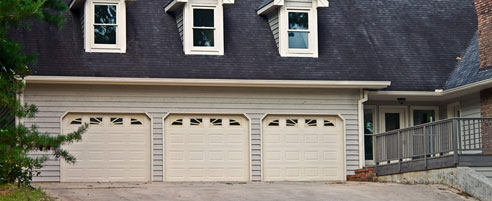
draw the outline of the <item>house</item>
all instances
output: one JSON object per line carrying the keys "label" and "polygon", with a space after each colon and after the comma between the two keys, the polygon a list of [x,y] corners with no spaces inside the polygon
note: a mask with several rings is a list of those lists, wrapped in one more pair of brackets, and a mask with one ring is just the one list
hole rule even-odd
{"label": "house", "polygon": [[[60,31],[43,24],[33,24],[30,32],[17,31],[14,37],[30,51],[40,53],[32,75],[26,78],[26,87],[21,97],[22,101],[38,105],[39,112],[36,118],[23,120],[26,125],[36,124],[41,131],[54,135],[65,134],[88,122],[90,126],[82,141],[65,147],[78,159],[74,166],[55,159],[48,161],[34,181],[77,182],[243,181],[343,181],[357,169],[373,164],[372,134],[453,117],[491,117],[492,79],[490,41],[488,14],[479,10],[478,20],[474,0],[389,0],[385,1],[371,0],[240,0],[66,0],[71,10],[64,16],[68,19]],[[475,0],[484,10],[492,8],[487,1]]]}

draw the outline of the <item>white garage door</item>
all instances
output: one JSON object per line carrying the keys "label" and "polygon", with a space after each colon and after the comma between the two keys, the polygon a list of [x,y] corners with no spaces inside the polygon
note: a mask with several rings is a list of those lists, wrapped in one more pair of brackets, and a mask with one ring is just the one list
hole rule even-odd
{"label": "white garage door", "polygon": [[166,118],[165,129],[165,181],[249,181],[249,151],[248,122],[243,116],[226,116],[220,115],[216,116],[198,115],[172,115]]}
{"label": "white garage door", "polygon": [[264,180],[267,181],[336,181],[344,180],[344,151],[343,122],[340,118],[331,116],[268,116],[263,123],[263,160]]}
{"label": "white garage door", "polygon": [[117,114],[111,115],[95,114],[91,115],[81,114],[72,114],[65,117],[63,121],[63,130],[65,134],[75,130],[84,123],[90,123],[88,131],[83,135],[82,141],[63,147],[76,157],[77,161],[75,165],[71,165],[61,162],[61,182],[144,182],[150,180],[150,121],[145,115],[131,115]]}

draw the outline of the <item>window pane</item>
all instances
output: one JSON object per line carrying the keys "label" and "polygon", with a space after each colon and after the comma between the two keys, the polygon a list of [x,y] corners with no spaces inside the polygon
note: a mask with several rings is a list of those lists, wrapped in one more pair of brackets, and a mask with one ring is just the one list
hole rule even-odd
{"label": "window pane", "polygon": [[400,129],[400,113],[385,113],[385,131],[390,131]]}
{"label": "window pane", "polygon": [[414,110],[413,113],[413,117],[414,125],[424,124],[425,123],[429,123],[435,121],[435,111],[433,110]]}
{"label": "window pane", "polygon": [[289,48],[306,49],[308,49],[308,37],[309,33],[305,32],[288,32],[289,42]]}
{"label": "window pane", "polygon": [[95,25],[94,28],[94,42],[97,44],[116,44],[116,26],[99,25]]}
{"label": "window pane", "polygon": [[374,134],[374,130],[373,115],[373,110],[369,109],[365,109],[364,112],[364,134]]}
{"label": "window pane", "polygon": [[300,12],[289,12],[289,29],[298,30],[307,30],[308,28],[308,13]]}
{"label": "window pane", "polygon": [[95,5],[95,23],[108,24],[116,24],[116,6],[114,5]]}
{"label": "window pane", "polygon": [[194,19],[194,26],[197,27],[214,27],[214,10],[210,9],[194,9],[193,13]]}
{"label": "window pane", "polygon": [[373,160],[373,136],[367,135],[366,136],[365,134],[364,139],[365,160]]}
{"label": "window pane", "polygon": [[[374,127],[373,114],[373,110],[371,109],[365,109],[364,112],[364,134],[374,134]],[[364,138],[365,156],[365,160],[373,160],[373,143],[372,136],[368,135],[365,135]]]}
{"label": "window pane", "polygon": [[194,46],[200,46],[213,47],[214,45],[214,30],[208,29],[194,29],[193,32],[194,42]]}

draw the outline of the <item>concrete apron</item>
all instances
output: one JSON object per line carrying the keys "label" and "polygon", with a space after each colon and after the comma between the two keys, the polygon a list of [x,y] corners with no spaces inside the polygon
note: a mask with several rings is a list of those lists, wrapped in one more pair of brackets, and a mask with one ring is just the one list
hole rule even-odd
{"label": "concrete apron", "polygon": [[99,201],[114,200],[128,200],[159,201],[163,200],[178,201],[186,200],[205,201],[239,200],[244,201],[268,201],[272,200],[285,201],[296,201],[300,200],[319,201],[333,200],[364,201],[397,200],[402,201],[425,200],[449,200],[453,201],[472,200],[477,200],[471,197],[461,196],[458,190],[442,185],[408,185],[389,183],[369,183],[349,182],[341,184],[318,182],[277,182],[271,183],[267,182],[249,183],[165,183],[158,182],[154,183],[143,184],[117,183],[36,183],[35,186],[40,187],[49,194],[62,200],[78,201],[83,200]]}

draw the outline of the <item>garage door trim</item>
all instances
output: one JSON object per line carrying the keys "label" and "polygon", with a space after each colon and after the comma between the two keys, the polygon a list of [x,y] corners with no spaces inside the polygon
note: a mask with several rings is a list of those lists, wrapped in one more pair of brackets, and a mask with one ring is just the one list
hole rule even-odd
{"label": "garage door trim", "polygon": [[[62,115],[61,115],[59,120],[60,126],[60,130],[59,135],[63,135],[63,119],[67,116],[73,114],[86,114],[84,115],[91,114],[123,114],[136,115],[138,114],[146,116],[149,119],[150,123],[150,130],[149,135],[150,133],[149,139],[150,137],[149,145],[150,161],[149,176],[149,181],[153,181],[154,163],[154,152],[153,154],[154,147],[154,143],[153,138],[154,134],[153,129],[153,119],[147,112],[129,111],[116,111],[93,110],[95,111],[89,110],[84,111],[70,110],[72,111],[67,111]],[[60,182],[64,181],[63,180],[63,176],[62,172],[64,165],[66,165],[64,161],[63,162],[61,158],[58,160],[60,164],[59,174],[60,176]]]}
{"label": "garage door trim", "polygon": [[264,157],[263,153],[264,134],[263,130],[264,126],[264,120],[269,116],[335,116],[341,119],[343,123],[342,124],[343,134],[342,138],[343,144],[343,151],[342,153],[344,157],[343,164],[343,177],[345,181],[347,176],[346,174],[347,168],[346,162],[347,158],[346,151],[346,120],[341,114],[319,113],[266,113],[261,117],[260,122],[260,130],[261,138],[260,142],[261,156],[261,181],[264,181]]}
{"label": "garage door trim", "polygon": [[[253,176],[252,174],[253,170],[252,163],[252,146],[251,148],[252,143],[251,132],[252,134],[251,128],[252,130],[252,123],[251,119],[246,113],[222,112],[169,112],[163,116],[162,121],[162,136],[163,134],[162,140],[162,144],[165,146],[165,132],[166,126],[165,122],[168,117],[172,115],[235,115],[242,116],[248,120],[248,155],[249,181],[252,181]],[[164,183],[166,181],[165,176],[166,167],[165,160],[163,157],[163,166],[162,170],[163,178]],[[163,155],[165,158],[165,147],[164,148],[163,146]],[[260,124],[261,126],[261,121]]]}

